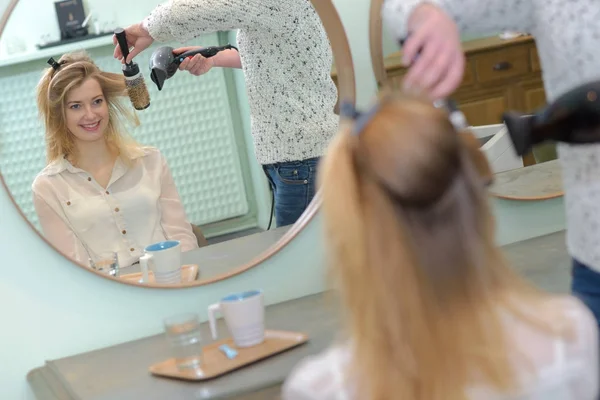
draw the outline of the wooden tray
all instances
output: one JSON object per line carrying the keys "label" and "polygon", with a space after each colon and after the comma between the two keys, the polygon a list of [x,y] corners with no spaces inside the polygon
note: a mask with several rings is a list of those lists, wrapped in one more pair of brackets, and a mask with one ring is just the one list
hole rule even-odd
{"label": "wooden tray", "polygon": [[[182,282],[190,282],[196,280],[197,278],[199,267],[195,264],[188,264],[182,266]],[[118,278],[134,282],[140,282],[142,278],[142,273],[140,272],[133,273],[122,275]],[[154,276],[152,271],[148,271],[149,283],[155,283]]]}
{"label": "wooden tray", "polygon": [[[269,357],[273,356],[291,349],[307,342],[309,337],[304,333],[269,330],[265,330],[265,342],[249,348],[238,348],[234,343],[232,338],[223,339],[203,347],[202,364],[198,369],[178,369],[173,358],[164,361],[153,365],[148,370],[154,375],[190,381],[201,381],[215,378]],[[239,353],[236,358],[230,359],[218,348],[225,343]]]}

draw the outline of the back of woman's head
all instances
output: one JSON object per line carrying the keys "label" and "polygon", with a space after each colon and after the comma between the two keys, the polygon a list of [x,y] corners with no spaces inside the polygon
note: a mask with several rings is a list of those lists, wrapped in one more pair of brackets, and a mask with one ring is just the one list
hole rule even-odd
{"label": "back of woman's head", "polygon": [[133,125],[139,125],[137,118],[130,108],[124,105],[122,101],[127,95],[125,81],[122,74],[103,72],[85,52],[76,52],[63,55],[55,65],[46,69],[37,87],[37,101],[39,113],[45,125],[47,160],[50,162],[65,155],[75,155],[75,149],[73,137],[68,131],[66,120],[67,97],[72,90],[79,87],[89,78],[98,81],[109,109],[109,120],[105,138],[122,152],[127,152],[126,142],[131,141],[124,138],[122,122],[127,122]]}
{"label": "back of woman's head", "polygon": [[446,112],[421,99],[391,94],[383,99],[372,112],[359,117],[353,127],[347,127],[335,138],[323,162],[321,180],[325,225],[333,274],[339,287],[356,359],[352,368],[361,384],[361,400],[383,400],[391,397],[415,400],[455,400],[465,398],[465,385],[471,380],[476,364],[483,380],[499,387],[509,387],[513,382],[509,366],[505,359],[503,335],[497,308],[511,284],[515,291],[525,287],[506,266],[494,244],[493,224],[484,189],[485,183],[475,164],[480,162],[452,126]]}

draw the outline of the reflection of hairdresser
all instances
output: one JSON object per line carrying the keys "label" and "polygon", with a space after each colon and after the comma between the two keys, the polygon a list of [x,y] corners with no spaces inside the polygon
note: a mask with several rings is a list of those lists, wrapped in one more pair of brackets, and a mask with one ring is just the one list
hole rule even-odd
{"label": "reflection of hairdresser", "polygon": [[197,248],[197,242],[186,216],[172,177],[165,159],[157,149],[140,146],[125,136],[120,123],[121,117],[129,117],[129,122],[138,123],[134,115],[118,101],[127,94],[123,75],[102,72],[86,54],[65,55],[45,72],[38,86],[38,106],[45,123],[48,165],[38,175],[33,183],[34,205],[46,238],[61,251],[84,264],[109,251],[117,252],[121,268],[137,261],[146,245],[169,239],[180,240],[184,251]]}
{"label": "reflection of hairdresser", "polygon": [[380,108],[358,118],[352,132],[341,132],[328,151],[322,166],[323,213],[333,270],[340,293],[345,320],[343,340],[322,354],[303,361],[290,376],[283,389],[282,400],[382,400],[395,399],[418,400],[470,400],[513,399],[596,400],[599,392],[598,328],[590,311],[575,297],[541,292],[513,270],[495,244],[493,219],[483,180],[476,167],[474,149],[465,147],[445,114],[429,102],[411,98],[387,97],[380,104]]}
{"label": "reflection of hairdresser", "polygon": [[[333,110],[337,101],[337,90],[330,76],[333,58],[328,39],[318,15],[308,0],[215,0],[173,0],[159,6],[141,23],[127,27],[126,34],[130,45],[135,47],[130,54],[129,60],[145,49],[155,40],[163,42],[174,40],[184,41],[212,32],[238,29],[239,56],[234,50],[225,51],[206,61],[199,55],[183,63],[181,67],[197,75],[207,72],[212,66],[240,68],[244,71],[249,103],[255,151],[258,162],[263,165],[275,197],[275,215],[278,227],[294,223],[314,197],[317,162],[336,131],[339,119]],[[117,46],[115,56],[121,59],[122,55]]]}
{"label": "reflection of hairdresser", "polygon": [[[406,59],[411,59],[419,48],[422,52],[407,74],[405,81],[408,86],[428,89],[435,96],[445,96],[454,91],[460,83],[464,69],[464,60],[458,30],[471,33],[509,30],[533,33],[541,62],[547,99],[552,101],[565,92],[587,82],[600,79],[599,22],[600,2],[589,0],[564,1],[558,0],[490,0],[483,2],[476,0],[430,0],[425,2],[418,0],[386,0],[383,15],[389,27],[398,38],[411,34],[404,47]],[[600,322],[600,145],[575,146],[566,144],[558,144],[558,153],[562,165],[567,221],[567,248],[573,259],[572,290],[589,306]]]}

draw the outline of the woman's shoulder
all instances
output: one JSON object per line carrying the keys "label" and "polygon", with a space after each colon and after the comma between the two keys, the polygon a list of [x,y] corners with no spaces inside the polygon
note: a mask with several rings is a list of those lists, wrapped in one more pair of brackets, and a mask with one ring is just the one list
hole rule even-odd
{"label": "woman's shoulder", "polygon": [[282,400],[328,400],[336,398],[339,394],[347,389],[344,384],[343,369],[350,364],[350,350],[348,346],[344,345],[338,345],[330,348],[320,354],[308,357],[301,361],[294,369],[286,380],[282,388]]}
{"label": "woman's shoulder", "polygon": [[594,363],[597,364],[598,350],[599,345],[598,336],[598,322],[589,308],[577,297],[570,295],[556,295],[547,301],[546,307],[549,312],[547,315],[552,315],[554,326],[564,333],[558,341],[563,344],[559,348],[564,349],[566,358],[573,359],[587,359],[593,352],[595,360]]}
{"label": "woman's shoulder", "polygon": [[157,160],[162,158],[163,156],[161,152],[157,147],[151,146],[141,146],[139,149],[139,155],[143,158],[149,160]]}
{"label": "woman's shoulder", "polygon": [[52,183],[56,176],[58,175],[66,169],[65,160],[59,159],[51,162],[42,169],[35,177],[32,183],[32,189],[35,193],[46,188],[52,187]]}
{"label": "woman's shoulder", "polygon": [[597,326],[598,324],[593,314],[587,306],[577,297],[570,295],[558,295],[553,297],[548,301],[547,306],[552,309],[560,310],[569,325],[574,324],[578,326],[589,326],[587,325]]}

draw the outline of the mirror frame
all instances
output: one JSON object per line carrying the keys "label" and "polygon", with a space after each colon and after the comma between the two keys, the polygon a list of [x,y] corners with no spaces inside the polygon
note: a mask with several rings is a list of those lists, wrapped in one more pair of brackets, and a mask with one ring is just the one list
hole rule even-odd
{"label": "mirror frame", "polygon": [[369,39],[372,67],[378,89],[381,90],[387,82],[387,73],[385,67],[385,59],[383,53],[383,22],[381,16],[381,11],[384,0],[371,0],[369,16]]}
{"label": "mirror frame", "polygon": [[[233,277],[261,264],[275,255],[291,242],[307,225],[315,216],[321,205],[321,193],[319,189],[310,204],[294,225],[272,246],[249,261],[229,271],[208,279],[182,283],[178,285],[168,285],[152,283],[141,283],[124,280],[102,274],[81,264],[54,247],[35,227],[27,218],[12,195],[0,170],[0,190],[5,190],[10,200],[20,215],[34,232],[42,239],[44,243],[51,247],[72,264],[102,278],[127,285],[155,289],[180,289],[201,286],[213,283]],[[350,47],[346,33],[336,8],[331,0],[311,0],[312,5],[317,12],[322,22],[332,48],[335,68],[337,72],[338,88],[338,104],[342,101],[355,104],[356,98],[355,76]],[[0,39],[17,4],[20,0],[11,0],[0,19]],[[340,124],[344,123],[341,116]]]}
{"label": "mirror frame", "polygon": [[[381,9],[385,0],[371,0],[369,16],[369,42],[373,73],[374,73],[378,90],[381,90],[389,84],[383,51],[383,22],[381,16]],[[560,191],[553,193],[540,196],[532,196],[530,197],[505,195],[494,191],[493,185],[488,188],[489,195],[493,197],[505,200],[520,201],[539,201],[552,199],[564,196],[564,191]]]}

